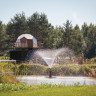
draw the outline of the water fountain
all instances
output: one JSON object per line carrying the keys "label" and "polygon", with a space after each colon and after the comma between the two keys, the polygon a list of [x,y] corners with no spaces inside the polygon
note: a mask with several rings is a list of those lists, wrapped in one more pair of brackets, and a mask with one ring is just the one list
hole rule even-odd
{"label": "water fountain", "polygon": [[[34,56],[36,57],[40,56],[38,57],[40,57],[45,61],[49,68],[49,73],[48,71],[49,77],[50,78],[52,78],[52,73],[51,69],[54,63],[54,59],[55,60],[57,56],[61,56],[61,55],[66,58],[66,57],[70,57],[70,60],[73,56],[74,58],[74,55],[72,51],[68,48],[62,48],[55,50],[51,50],[49,49],[45,50],[41,49],[42,50],[37,50],[34,52],[35,53],[31,55],[30,59],[31,61]],[[40,61],[39,63],[41,63]],[[35,56],[35,55],[36,55],[37,56]]]}
{"label": "water fountain", "polygon": [[80,76],[82,77],[76,76],[77,77],[69,76],[56,76],[56,78],[52,78],[53,76],[52,77],[52,73],[51,69],[55,62],[54,62],[56,58],[56,57],[60,56],[58,57],[63,56],[64,58],[69,57],[71,60],[73,56],[74,58],[74,55],[72,51],[67,48],[60,48],[62,49],[52,50],[42,50],[44,49],[40,50],[34,50],[36,51],[32,54],[31,55],[29,60],[30,62],[34,59],[35,61],[39,61],[37,62],[41,64],[46,63],[49,67],[49,78],[46,78],[46,76],[28,76],[30,75],[24,76],[21,78],[18,77],[18,80],[20,80],[20,82],[24,82],[28,84],[28,85],[37,84],[45,83],[50,84],[50,83],[53,84],[57,84],[55,85],[62,84],[69,85],[73,85],[79,82],[82,86],[84,84],[88,85],[92,85],[96,84],[96,80],[93,78],[94,79],[87,77]]}

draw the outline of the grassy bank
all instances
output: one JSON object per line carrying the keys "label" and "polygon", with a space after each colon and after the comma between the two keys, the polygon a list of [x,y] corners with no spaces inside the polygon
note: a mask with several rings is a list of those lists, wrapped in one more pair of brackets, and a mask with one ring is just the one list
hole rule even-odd
{"label": "grassy bank", "polygon": [[[28,87],[27,84],[25,89],[24,85],[18,85],[18,88],[15,84],[14,88],[15,87],[15,90],[12,90],[12,86],[11,85],[7,88],[11,89],[10,91],[6,90],[4,90],[0,92],[0,96],[95,96],[96,94],[96,86],[87,86],[83,85],[81,86],[77,84],[78,85],[73,86],[69,86],[57,85],[59,86],[48,84],[47,85],[45,84],[41,85],[37,85],[31,86]],[[18,90],[16,90],[17,87]]]}

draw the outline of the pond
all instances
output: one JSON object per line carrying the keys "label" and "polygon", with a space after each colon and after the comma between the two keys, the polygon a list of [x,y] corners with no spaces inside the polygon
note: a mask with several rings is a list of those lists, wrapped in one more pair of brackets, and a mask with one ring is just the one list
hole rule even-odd
{"label": "pond", "polygon": [[38,85],[36,84],[46,83],[50,84],[50,83],[58,85],[59,84],[72,85],[74,85],[76,83],[80,83],[81,85],[85,84],[88,85],[92,85],[96,84],[96,79],[95,78],[85,77],[75,77],[69,76],[71,77],[67,76],[69,77],[58,76],[54,76],[51,78],[49,78],[45,76],[24,76],[20,77],[17,77],[17,78],[20,82],[24,82],[29,85],[35,84]]}

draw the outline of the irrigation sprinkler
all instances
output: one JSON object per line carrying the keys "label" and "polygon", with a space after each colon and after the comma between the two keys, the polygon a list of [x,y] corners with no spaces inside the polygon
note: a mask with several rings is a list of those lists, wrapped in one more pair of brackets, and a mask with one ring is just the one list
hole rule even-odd
{"label": "irrigation sprinkler", "polygon": [[50,67],[48,72],[49,74],[49,78],[52,78],[52,71]]}

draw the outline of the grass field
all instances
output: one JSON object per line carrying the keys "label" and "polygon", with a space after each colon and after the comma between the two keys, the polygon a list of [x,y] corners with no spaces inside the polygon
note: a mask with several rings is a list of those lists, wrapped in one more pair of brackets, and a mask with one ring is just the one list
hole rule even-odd
{"label": "grass field", "polygon": [[56,87],[48,88],[44,88],[38,89],[40,88],[36,89],[27,90],[13,91],[7,91],[9,92],[6,91],[0,92],[0,96],[96,96],[96,86],[66,86],[68,87],[64,86],[66,87]]}

